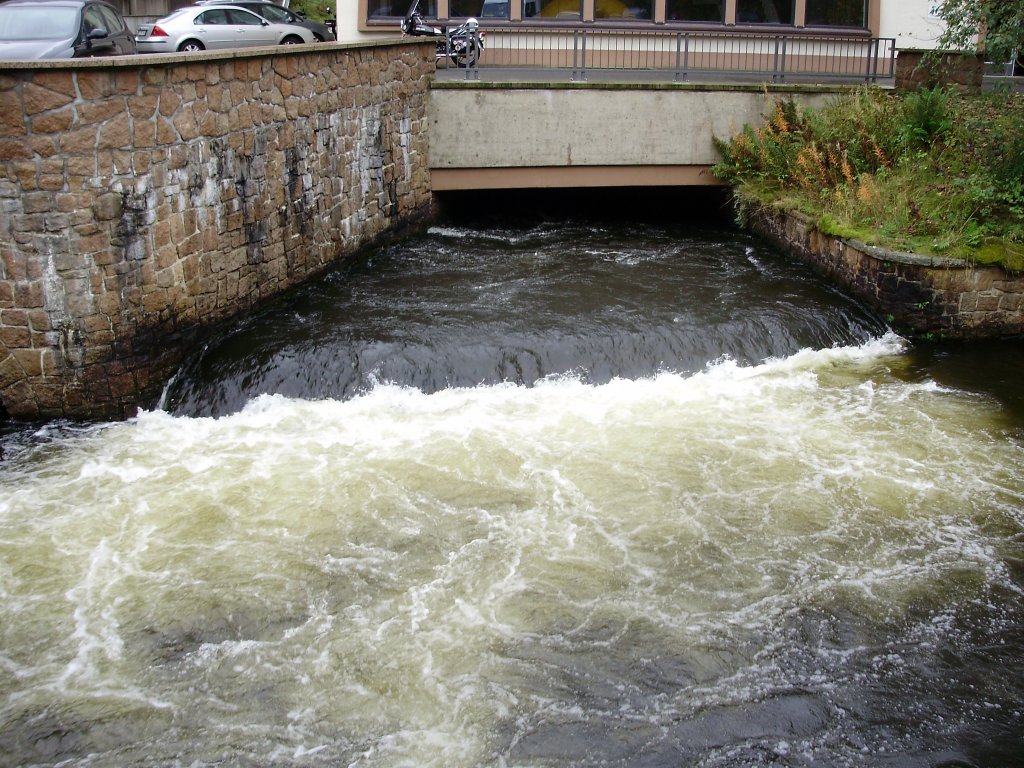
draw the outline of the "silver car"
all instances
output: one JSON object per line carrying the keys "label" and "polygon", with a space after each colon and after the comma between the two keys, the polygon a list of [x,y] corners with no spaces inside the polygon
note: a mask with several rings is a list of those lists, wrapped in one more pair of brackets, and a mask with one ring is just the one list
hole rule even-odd
{"label": "silver car", "polygon": [[270,22],[254,13],[238,6],[192,6],[181,9],[151,24],[140,24],[135,35],[139,53],[180,52],[246,47],[311,43],[316,40],[309,29],[296,25]]}

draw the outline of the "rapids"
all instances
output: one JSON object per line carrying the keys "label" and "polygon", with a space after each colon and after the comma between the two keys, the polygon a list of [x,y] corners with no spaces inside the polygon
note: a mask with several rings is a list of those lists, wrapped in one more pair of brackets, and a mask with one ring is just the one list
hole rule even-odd
{"label": "rapids", "polygon": [[158,405],[123,423],[45,425],[5,435],[0,495],[0,765],[51,766],[1020,766],[1024,712],[1024,416],[1018,394],[1022,347],[1013,341],[976,351],[910,345],[874,316],[801,267],[727,227],[695,228],[593,221],[481,227],[461,220],[380,250],[223,332],[184,365]]}

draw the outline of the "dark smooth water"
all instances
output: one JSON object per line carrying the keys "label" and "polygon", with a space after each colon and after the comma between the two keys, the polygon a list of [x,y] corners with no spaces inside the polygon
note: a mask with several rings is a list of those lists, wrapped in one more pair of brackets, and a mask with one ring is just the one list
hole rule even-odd
{"label": "dark smooth water", "polygon": [[211,338],[170,381],[160,407],[122,424],[48,426],[7,436],[0,480],[0,766],[618,766],[1024,766],[1024,350],[1018,341],[953,346],[910,344],[882,320],[810,271],[733,228],[715,207],[696,199],[580,196],[479,197],[422,235],[373,252]]}
{"label": "dark smooth water", "polygon": [[333,274],[221,335],[186,365],[167,391],[166,408],[183,415],[219,415],[236,411],[257,394],[274,393],[303,398],[349,398],[383,381],[411,386],[423,391],[506,382],[529,385],[551,375],[569,374],[598,385],[617,377],[637,378],[659,371],[694,372],[724,356],[746,365],[812,348],[860,343],[887,330],[883,321],[799,265],[791,264],[731,228],[719,212],[711,227],[677,226],[622,220],[601,223],[598,216],[538,223],[458,219],[431,228],[428,234],[371,254],[348,269]]}

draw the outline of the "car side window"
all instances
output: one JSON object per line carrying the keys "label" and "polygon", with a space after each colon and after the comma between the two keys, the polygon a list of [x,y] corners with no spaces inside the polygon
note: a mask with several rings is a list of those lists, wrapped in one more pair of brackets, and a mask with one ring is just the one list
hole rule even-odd
{"label": "car side window", "polygon": [[262,25],[262,20],[254,14],[243,10],[230,8],[226,10],[229,15],[232,24],[243,25]]}
{"label": "car side window", "polygon": [[212,9],[201,14],[196,18],[195,23],[202,25],[225,25],[229,23],[226,11],[223,9]]}
{"label": "car side window", "polygon": [[123,31],[123,23],[116,13],[111,9],[103,6],[99,6],[100,13],[104,20],[107,31],[112,34]]}
{"label": "car side window", "polygon": [[267,19],[274,22],[290,22],[291,20],[289,12],[276,6],[270,5],[264,5],[266,6],[261,6],[259,12]]}
{"label": "car side window", "polygon": [[98,7],[90,6],[84,10],[83,17],[83,30],[86,36],[98,29],[103,29],[110,32],[105,23]]}

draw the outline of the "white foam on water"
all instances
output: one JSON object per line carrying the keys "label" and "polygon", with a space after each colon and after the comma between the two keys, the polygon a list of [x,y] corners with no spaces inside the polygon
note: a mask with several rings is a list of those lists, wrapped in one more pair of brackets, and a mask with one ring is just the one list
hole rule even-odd
{"label": "white foam on water", "polygon": [[[594,386],[567,375],[524,387],[508,384],[423,392],[384,383],[349,401],[304,401],[265,395],[223,418],[181,418],[159,411],[88,430],[40,451],[22,451],[0,473],[0,676],[20,701],[119,695],[172,707],[182,730],[199,740],[210,717],[224,717],[216,732],[261,745],[283,763],[323,760],[354,765],[470,765],[495,761],[494,732],[522,735],[547,716],[584,721],[598,711],[660,726],[708,707],[744,704],[803,683],[817,691],[841,686],[844,658],[877,657],[879,665],[898,665],[899,648],[796,649],[785,628],[805,613],[828,615],[838,606],[876,626],[898,625],[910,607],[943,617],[997,589],[1015,591],[1005,552],[1020,533],[1021,445],[999,438],[996,406],[955,390],[895,376],[906,342],[892,334],[857,347],[809,350],[751,367],[720,359],[695,375],[672,372]],[[641,680],[615,679],[615,703],[589,706],[563,695],[575,685],[602,702],[603,663],[636,670],[638,648],[647,659],[679,660],[681,681],[650,696]],[[788,756],[814,746],[778,738],[771,747]],[[794,672],[793,653],[811,660]]]}

